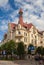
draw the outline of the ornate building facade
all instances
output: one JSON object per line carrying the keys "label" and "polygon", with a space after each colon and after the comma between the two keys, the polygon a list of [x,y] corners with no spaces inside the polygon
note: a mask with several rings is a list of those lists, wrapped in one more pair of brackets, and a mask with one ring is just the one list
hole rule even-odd
{"label": "ornate building facade", "polygon": [[[8,29],[7,36],[5,33],[5,37],[4,44],[6,41],[13,40],[16,42],[20,42],[20,41],[24,42],[24,44],[28,46],[29,44],[33,44],[35,46],[43,46],[44,44],[44,35],[43,31],[41,35],[40,31],[39,33],[35,26],[31,23],[27,24],[29,23],[24,23],[23,18],[23,12],[21,8],[19,12],[19,17],[18,24],[12,23],[8,23]],[[6,37],[7,37],[7,38],[6,39]],[[41,40],[42,40],[42,41],[41,42]]]}

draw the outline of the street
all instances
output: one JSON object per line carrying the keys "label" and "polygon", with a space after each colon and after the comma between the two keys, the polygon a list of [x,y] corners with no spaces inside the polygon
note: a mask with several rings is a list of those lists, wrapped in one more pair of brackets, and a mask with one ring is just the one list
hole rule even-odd
{"label": "street", "polygon": [[36,61],[32,60],[20,60],[8,61],[1,61],[0,59],[0,65],[42,65],[44,64],[40,64]]}

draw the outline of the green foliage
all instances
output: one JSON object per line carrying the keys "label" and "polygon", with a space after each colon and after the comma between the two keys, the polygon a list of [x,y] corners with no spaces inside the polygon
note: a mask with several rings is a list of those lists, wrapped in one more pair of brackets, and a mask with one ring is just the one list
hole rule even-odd
{"label": "green foliage", "polygon": [[0,47],[0,52],[1,50],[1,45]]}
{"label": "green foliage", "polygon": [[8,42],[2,45],[1,46],[2,51],[8,48],[7,47]]}
{"label": "green foliage", "polygon": [[3,51],[4,49],[6,53],[6,59],[8,59],[8,55],[10,54],[12,59],[12,54],[18,54],[19,58],[21,59],[22,57],[22,60],[25,56],[24,57],[25,51],[25,46],[23,42],[18,42],[18,44],[16,43],[12,40],[11,40],[7,42],[1,46],[1,50]]}
{"label": "green foliage", "polygon": [[31,54],[31,50],[28,49],[28,54]]}
{"label": "green foliage", "polygon": [[8,49],[7,47],[8,52],[13,53],[11,52],[15,51],[16,45],[15,47],[15,42],[12,40],[11,39],[8,43]]}
{"label": "green foliage", "polygon": [[44,55],[44,48],[42,48],[41,53],[41,55]]}
{"label": "green foliage", "polygon": [[43,55],[44,55],[44,48],[43,47],[39,47],[36,49],[36,53]]}
{"label": "green foliage", "polygon": [[6,54],[12,54],[13,51],[13,54],[16,50],[16,45],[14,41],[13,40],[9,40],[11,41],[7,42],[1,46],[1,49],[6,51]]}
{"label": "green foliage", "polygon": [[22,58],[20,57],[24,57],[25,51],[25,47],[23,42],[19,42],[18,44],[17,51],[18,56],[19,54],[20,59]]}
{"label": "green foliage", "polygon": [[41,54],[41,47],[38,47],[36,50],[37,53],[40,54]]}

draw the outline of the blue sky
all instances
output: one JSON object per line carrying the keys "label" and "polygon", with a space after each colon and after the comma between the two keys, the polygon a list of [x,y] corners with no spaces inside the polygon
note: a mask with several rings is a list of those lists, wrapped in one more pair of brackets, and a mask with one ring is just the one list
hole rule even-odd
{"label": "blue sky", "polygon": [[44,0],[0,0],[0,42],[2,40],[5,33],[7,32],[8,28],[8,22],[12,22],[17,23],[18,21],[18,13],[20,8],[24,9],[23,10],[23,16],[24,22],[26,22],[30,23],[30,22],[34,24],[38,30],[42,31],[43,29],[44,31]]}

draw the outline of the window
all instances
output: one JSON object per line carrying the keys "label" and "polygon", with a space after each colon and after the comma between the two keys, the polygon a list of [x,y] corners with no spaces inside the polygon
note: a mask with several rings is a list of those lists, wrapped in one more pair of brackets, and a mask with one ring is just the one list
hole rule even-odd
{"label": "window", "polygon": [[27,29],[26,25],[25,28]]}
{"label": "window", "polygon": [[15,29],[15,27],[12,28]]}
{"label": "window", "polygon": [[20,38],[17,40],[20,41]]}
{"label": "window", "polygon": [[36,39],[36,36],[35,37]]}
{"label": "window", "polygon": [[33,34],[30,35],[33,37]]}
{"label": "window", "polygon": [[37,42],[37,40],[35,40],[35,45]]}
{"label": "window", "polygon": [[42,40],[41,43],[42,45]]}
{"label": "window", "polygon": [[24,42],[27,42],[27,38],[24,38]]}
{"label": "window", "polygon": [[36,32],[34,28],[33,32],[35,35]]}
{"label": "window", "polygon": [[24,36],[27,36],[27,34],[28,33],[24,32]]}
{"label": "window", "polygon": [[20,30],[18,33],[19,34],[21,34]]}
{"label": "window", "polygon": [[33,38],[32,40],[32,45],[33,43]]}

